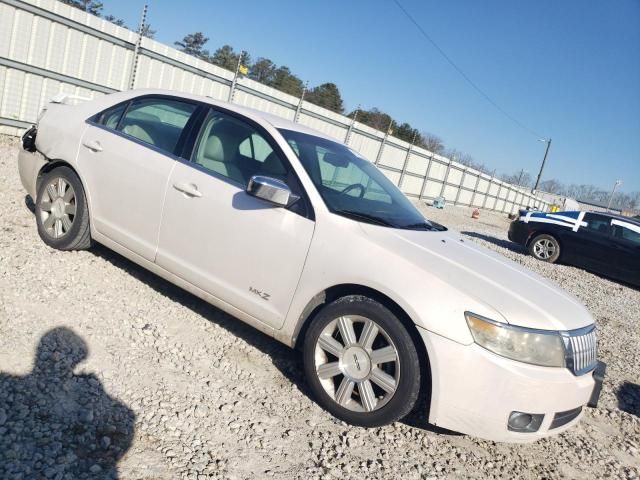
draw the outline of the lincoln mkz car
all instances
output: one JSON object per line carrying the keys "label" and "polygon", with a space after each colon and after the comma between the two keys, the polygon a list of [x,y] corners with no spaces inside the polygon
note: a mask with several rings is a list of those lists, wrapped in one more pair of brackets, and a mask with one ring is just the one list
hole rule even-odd
{"label": "lincoln mkz car", "polygon": [[510,225],[508,236],[510,240],[527,247],[531,255],[540,260],[552,263],[559,261],[586,269],[636,286],[640,286],[640,221],[631,218],[600,212],[571,211],[551,213],[523,211]]}
{"label": "lincoln mkz car", "polygon": [[212,99],[167,91],[147,90],[116,93],[71,106],[63,100],[48,105],[35,127],[26,133],[18,161],[23,186],[34,200],[37,229],[45,244],[60,250],[87,249],[96,241],[302,353],[305,375],[316,401],[335,417],[365,427],[384,425],[402,418],[425,403],[430,424],[496,441],[527,442],[565,430],[578,421],[585,406],[597,404],[605,366],[596,360],[596,335],[593,317],[579,301],[545,279],[429,220],[371,162],[332,138],[294,122]]}

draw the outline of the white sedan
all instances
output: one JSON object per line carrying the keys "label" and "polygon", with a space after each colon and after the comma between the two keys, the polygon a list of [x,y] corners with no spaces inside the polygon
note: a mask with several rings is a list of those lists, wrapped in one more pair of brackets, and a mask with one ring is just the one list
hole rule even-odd
{"label": "white sedan", "polygon": [[37,230],[45,244],[61,250],[87,249],[96,241],[292,347],[302,348],[307,381],[319,404],[341,420],[360,426],[378,426],[401,419],[414,409],[422,392],[428,401],[428,421],[434,425],[497,441],[529,441],[562,431],[577,422],[585,405],[596,405],[603,376],[603,364],[596,360],[595,322],[584,306],[552,283],[424,218],[412,203],[374,165],[343,144],[299,124],[231,104],[169,91],[148,90],[117,93],[77,105],[49,104],[35,127],[24,136],[24,148],[19,155],[19,169],[24,187],[35,201]]}

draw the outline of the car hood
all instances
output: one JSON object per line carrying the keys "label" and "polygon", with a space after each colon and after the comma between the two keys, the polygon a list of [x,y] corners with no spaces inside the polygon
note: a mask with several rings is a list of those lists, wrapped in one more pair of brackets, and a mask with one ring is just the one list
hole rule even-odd
{"label": "car hood", "polygon": [[593,324],[594,320],[584,305],[557,285],[512,261],[479,245],[455,231],[435,232],[427,231],[392,229],[371,225],[361,224],[368,236],[377,243],[381,243],[422,270],[427,277],[434,277],[460,292],[461,302],[470,297],[476,301],[464,308],[471,310],[476,302],[488,307],[502,317],[495,320],[525,327],[548,330],[572,330]]}

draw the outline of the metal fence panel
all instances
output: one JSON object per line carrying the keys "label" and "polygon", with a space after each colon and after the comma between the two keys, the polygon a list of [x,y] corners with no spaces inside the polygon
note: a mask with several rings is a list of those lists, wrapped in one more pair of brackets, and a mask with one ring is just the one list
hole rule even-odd
{"label": "metal fence panel", "polygon": [[429,173],[429,177],[432,179],[443,181],[447,172],[447,165],[440,162],[434,160],[431,166],[430,172]]}
{"label": "metal fence panel", "polygon": [[412,152],[409,157],[406,167],[406,172],[414,173],[422,176],[426,175],[426,173],[430,160],[421,155]]}
{"label": "metal fence panel", "polygon": [[482,207],[485,203],[486,199],[486,195],[477,193],[473,199],[473,201],[472,206],[477,207]]}
{"label": "metal fence panel", "polygon": [[406,150],[403,150],[392,144],[386,143],[382,151],[382,154],[380,160],[379,165],[390,167],[394,169],[402,170],[406,156]]}
{"label": "metal fence panel", "polygon": [[457,203],[464,205],[470,205],[473,192],[468,190],[461,189],[459,192],[458,196]]}
{"label": "metal fence panel", "polygon": [[432,180],[428,180],[426,183],[423,194],[424,197],[433,199],[439,196],[442,187],[442,183]]}
{"label": "metal fence panel", "polygon": [[[348,127],[327,122],[315,115],[311,115],[303,110],[299,118],[300,123],[320,131],[331,137],[332,137],[339,141],[343,141],[347,133]],[[293,121],[295,109],[291,109],[291,116],[285,116]],[[306,101],[304,105],[307,105]]]}
{"label": "metal fence panel", "polygon": [[448,185],[445,185],[445,187],[443,193],[444,198],[448,201],[454,203],[459,189],[457,186]]}
{"label": "metal fence panel", "polygon": [[474,174],[467,172],[464,178],[462,186],[466,188],[474,189],[476,184],[478,180],[478,176]]}
{"label": "metal fence panel", "polygon": [[386,169],[382,169],[382,171],[388,179],[392,181],[396,186],[398,186],[400,178],[400,173],[398,172],[391,171]]}
{"label": "metal fence panel", "polygon": [[423,179],[418,177],[408,175],[403,178],[402,184],[400,186],[403,191],[409,195],[414,196],[420,196],[421,191],[423,183]]}
{"label": "metal fence panel", "polygon": [[358,131],[353,131],[349,145],[350,146],[370,161],[374,161],[380,148],[381,139],[372,138]]}
{"label": "metal fence panel", "polygon": [[450,169],[449,174],[447,178],[447,182],[453,184],[459,185],[462,181],[463,171],[452,165]]}

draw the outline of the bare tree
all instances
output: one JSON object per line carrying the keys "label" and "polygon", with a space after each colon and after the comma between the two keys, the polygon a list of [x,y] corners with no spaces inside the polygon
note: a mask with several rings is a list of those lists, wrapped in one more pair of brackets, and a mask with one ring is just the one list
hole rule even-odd
{"label": "bare tree", "polygon": [[640,209],[640,192],[633,192],[629,194],[629,208],[634,209]]}
{"label": "bare tree", "polygon": [[512,174],[503,174],[500,176],[502,180],[513,185],[524,187],[531,187],[533,182],[530,174],[522,169]]}
{"label": "bare tree", "polygon": [[559,194],[563,191],[564,187],[561,182],[555,179],[550,179],[544,181],[540,183],[540,190],[546,192],[554,194]]}
{"label": "bare tree", "polygon": [[443,154],[445,149],[444,143],[440,137],[428,132],[424,131],[420,133],[422,137],[418,145],[419,146],[426,149],[433,153],[438,154]]}

